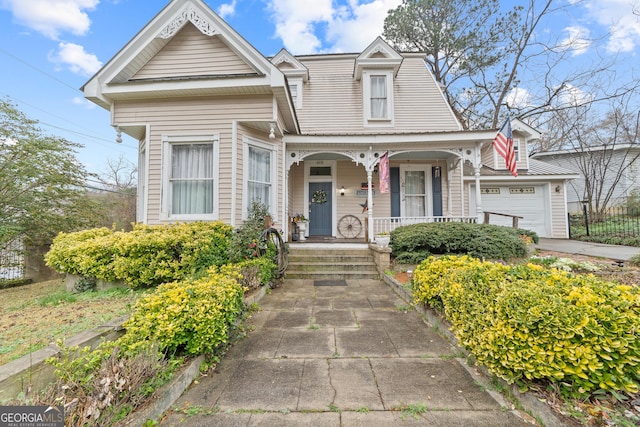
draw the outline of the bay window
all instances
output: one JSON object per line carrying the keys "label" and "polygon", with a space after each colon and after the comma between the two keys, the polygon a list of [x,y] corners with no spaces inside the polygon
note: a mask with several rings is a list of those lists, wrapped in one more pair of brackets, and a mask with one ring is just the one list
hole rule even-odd
{"label": "bay window", "polygon": [[218,147],[216,136],[163,136],[163,151],[164,159],[163,218],[168,219],[182,219],[186,220],[213,219],[217,217],[217,181]]}
{"label": "bay window", "polygon": [[245,219],[250,207],[254,203],[261,203],[274,215],[276,206],[275,197],[275,190],[276,174],[275,167],[276,149],[273,145],[247,138],[244,139],[244,178],[243,218]]}

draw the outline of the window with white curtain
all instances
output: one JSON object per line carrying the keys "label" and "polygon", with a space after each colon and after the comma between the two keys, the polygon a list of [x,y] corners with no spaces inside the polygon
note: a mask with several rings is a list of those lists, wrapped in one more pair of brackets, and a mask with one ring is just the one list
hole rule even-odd
{"label": "window with white curtain", "polygon": [[365,125],[370,126],[393,126],[393,73],[385,71],[365,71],[362,78],[363,92],[363,100],[365,121]]}
{"label": "window with white curtain", "polygon": [[275,203],[274,198],[275,194],[274,185],[276,178],[274,167],[275,167],[275,157],[276,149],[273,145],[247,138],[244,139],[244,167],[245,187],[243,205],[243,217],[246,217],[249,209],[253,203],[257,202],[265,205],[272,214],[275,214]]}
{"label": "window with white curtain", "polygon": [[372,75],[370,79],[371,85],[371,94],[370,98],[371,118],[376,119],[383,119],[388,117],[387,112],[387,94],[386,75]]}
{"label": "window with white curtain", "polygon": [[218,154],[217,139],[212,136],[164,136],[163,141],[164,167],[163,216],[168,219],[211,219],[217,217],[217,202],[216,193]]}

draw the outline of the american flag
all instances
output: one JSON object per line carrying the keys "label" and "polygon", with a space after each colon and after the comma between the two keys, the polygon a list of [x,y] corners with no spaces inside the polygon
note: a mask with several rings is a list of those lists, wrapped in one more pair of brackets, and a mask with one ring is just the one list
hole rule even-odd
{"label": "american flag", "polygon": [[517,177],[517,165],[515,156],[514,145],[510,120],[508,117],[505,122],[494,139],[493,144],[498,154],[504,158],[507,169],[511,172],[514,177]]}

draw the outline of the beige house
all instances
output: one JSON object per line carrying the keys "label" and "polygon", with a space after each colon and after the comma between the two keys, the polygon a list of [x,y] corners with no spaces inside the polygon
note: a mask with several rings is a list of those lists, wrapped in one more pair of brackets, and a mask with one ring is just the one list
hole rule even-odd
{"label": "beige house", "polygon": [[[571,172],[527,158],[527,144],[540,136],[535,130],[516,120],[512,124],[517,147],[519,178],[513,178],[491,144],[498,130],[463,131],[423,61],[423,54],[397,52],[379,37],[360,53],[293,56],[284,49],[272,58],[266,58],[200,0],[173,0],[83,86],[85,97],[111,112],[112,126],[139,140],[139,182],[138,221],[151,224],[197,220],[221,220],[235,226],[241,225],[253,200],[267,204],[277,225],[291,238],[293,228],[291,218],[299,213],[309,219],[305,235],[371,239],[375,233],[408,223],[427,221],[482,221],[484,210],[523,217],[518,224],[546,237],[567,238],[566,182],[576,177]],[[390,192],[379,192],[379,159],[388,152]],[[511,225],[511,218],[493,215],[490,222]]]}

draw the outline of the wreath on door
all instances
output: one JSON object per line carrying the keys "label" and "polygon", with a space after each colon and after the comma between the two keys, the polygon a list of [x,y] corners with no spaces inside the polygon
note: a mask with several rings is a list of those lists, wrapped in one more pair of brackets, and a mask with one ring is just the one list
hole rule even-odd
{"label": "wreath on door", "polygon": [[327,202],[327,195],[325,191],[321,189],[314,192],[312,198],[312,203],[314,203],[323,204]]}

